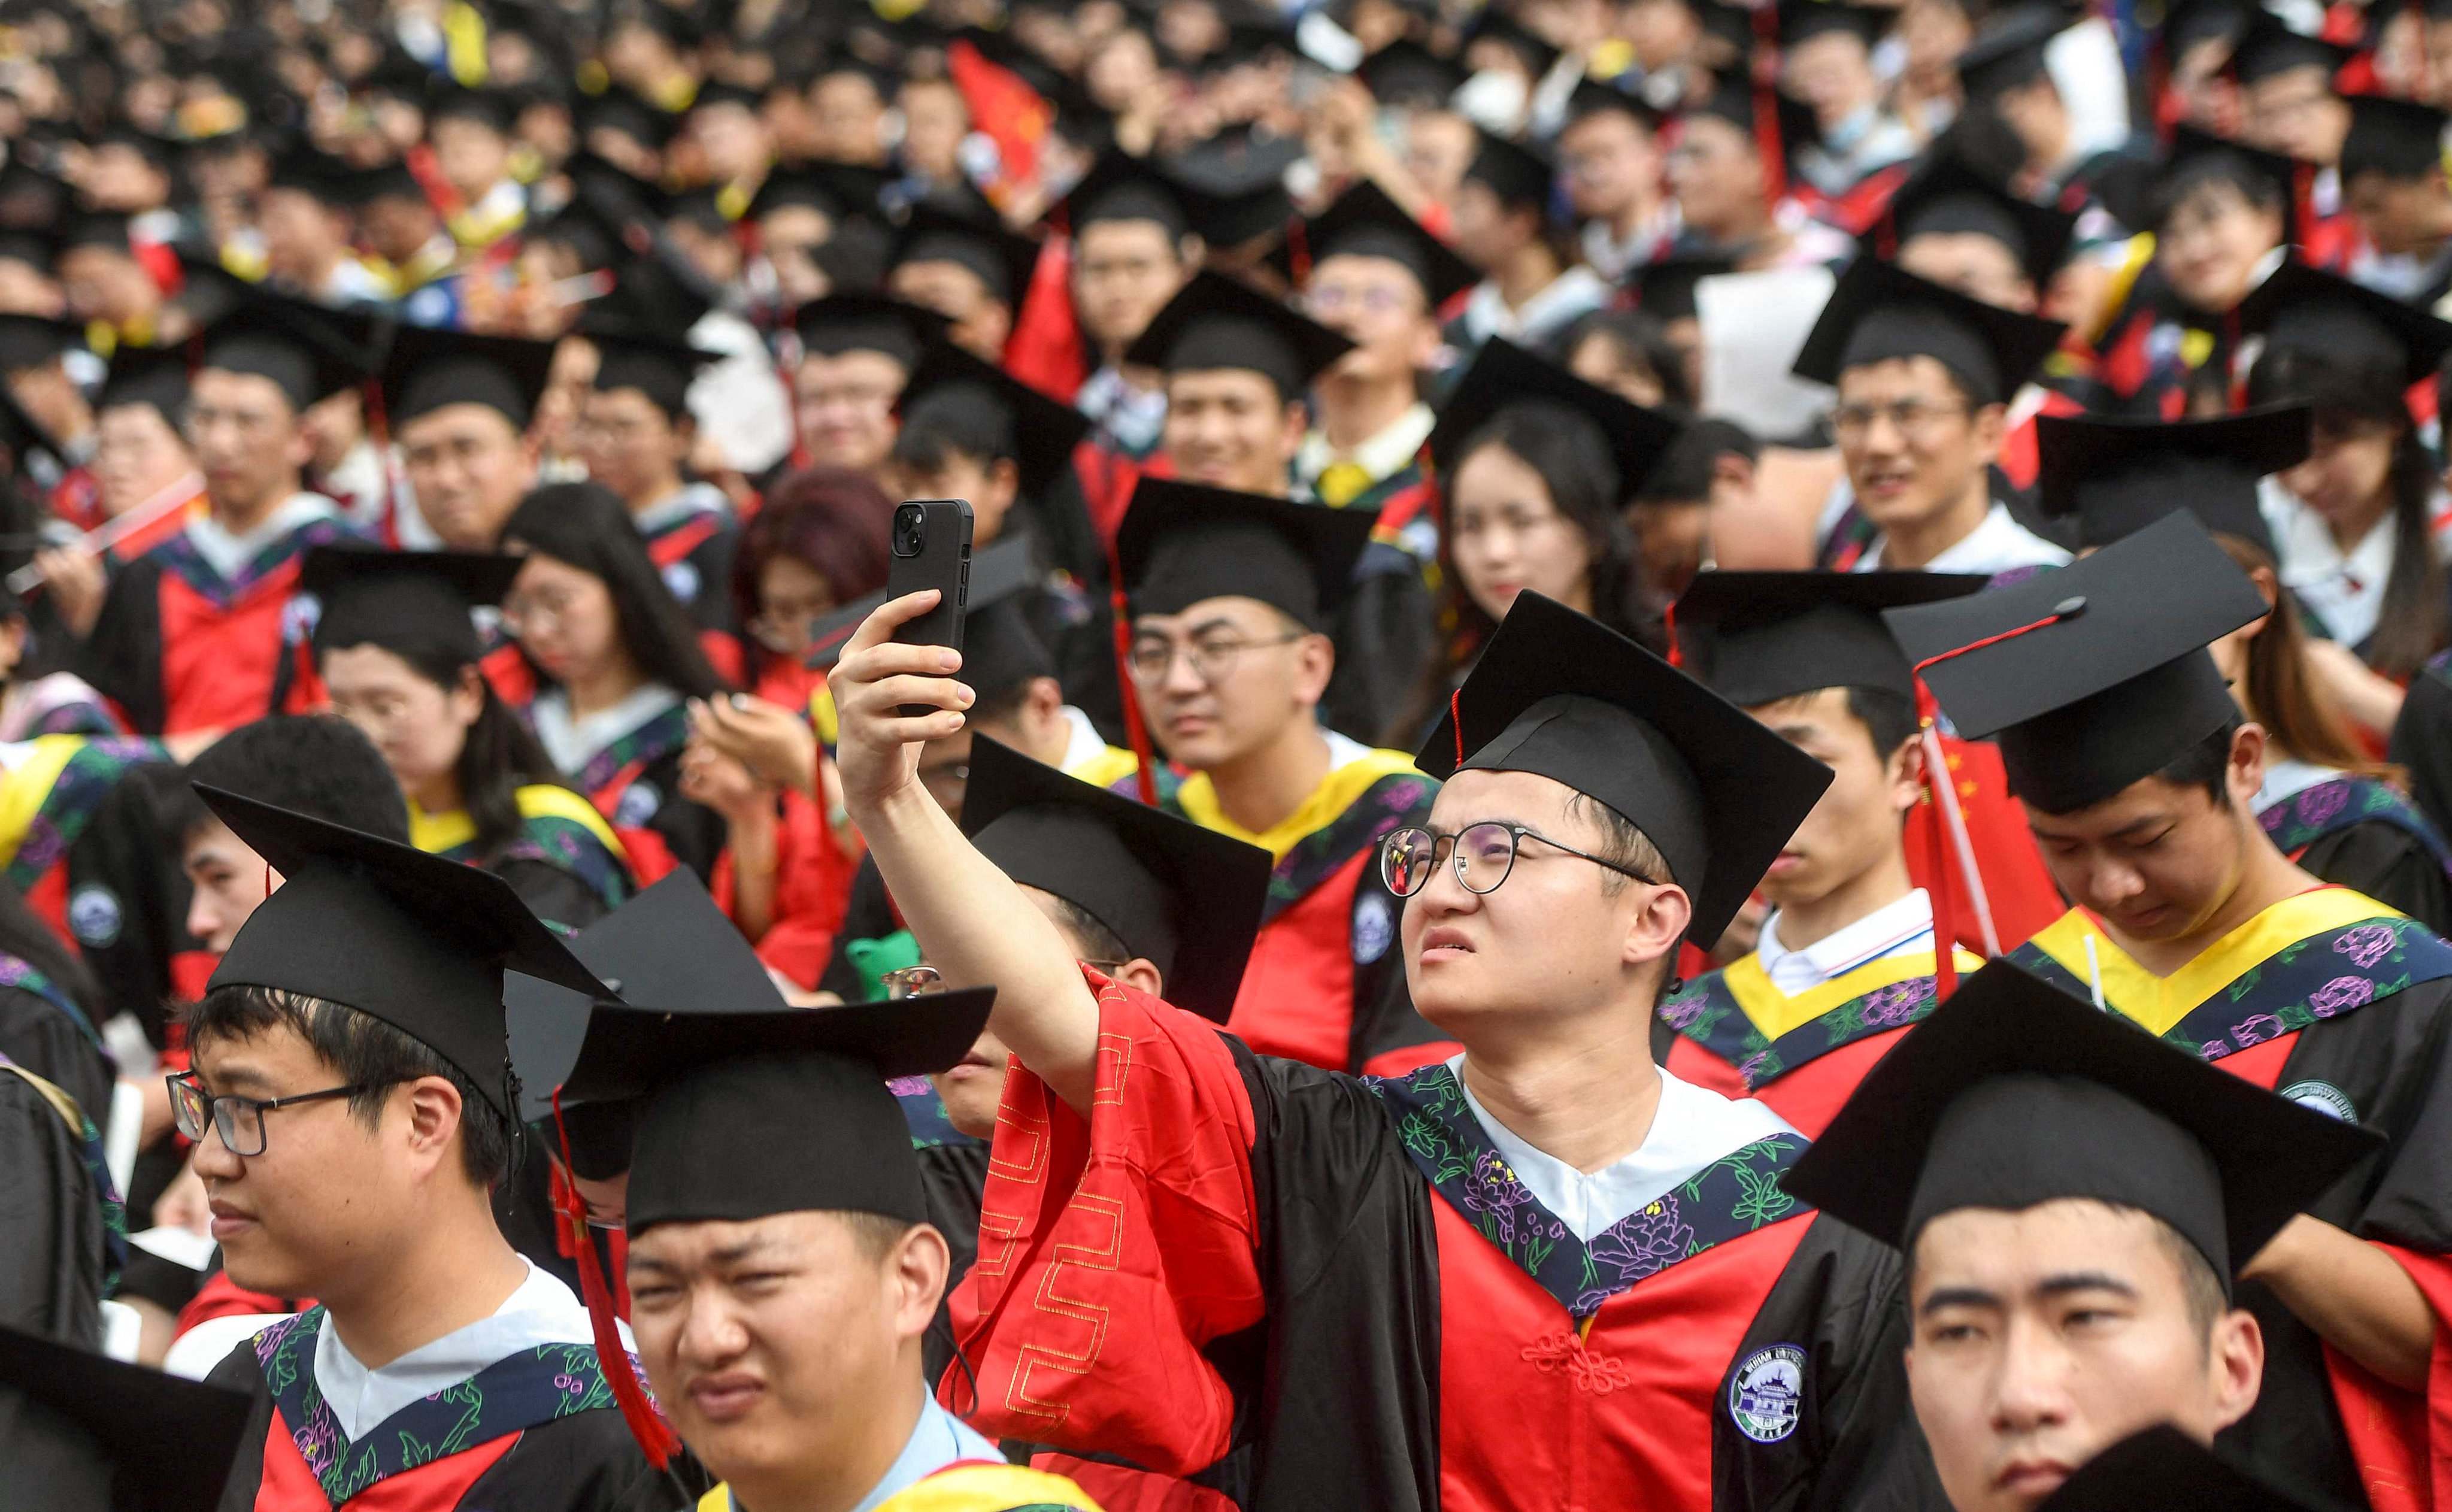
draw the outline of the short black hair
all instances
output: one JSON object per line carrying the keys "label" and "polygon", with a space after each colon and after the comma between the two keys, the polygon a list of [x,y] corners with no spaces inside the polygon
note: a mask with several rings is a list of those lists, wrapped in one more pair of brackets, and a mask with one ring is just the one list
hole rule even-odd
{"label": "short black hair", "polygon": [[951,455],[964,457],[983,467],[1018,457],[1012,413],[981,384],[959,383],[928,395],[909,408],[891,453],[895,462],[935,472],[946,466]]}
{"label": "short black hair", "polygon": [[1917,735],[1920,725],[1912,700],[1891,688],[1852,685],[1845,689],[1849,713],[1867,728],[1877,754],[1886,760]]}
{"label": "short black hair", "polygon": [[1761,447],[1755,438],[1740,425],[1717,418],[1696,418],[1683,427],[1647,474],[1633,501],[1638,504],[1691,504],[1710,501],[1715,473],[1720,458],[1735,454],[1750,464],[1757,460]]}
{"label": "short black hair", "polygon": [[1065,933],[1082,961],[1112,962],[1119,965],[1135,959],[1137,954],[1115,932],[1081,906],[1060,896],[1050,894],[1054,906],[1055,921]]}
{"label": "short black hair", "polygon": [[[275,715],[240,726],[196,756],[185,769],[189,782],[215,787],[398,842],[409,844],[407,809],[397,780],[366,736],[346,721],[327,715]],[[164,834],[182,848],[213,818],[188,783],[177,783],[167,792]]]}
{"label": "short black hair", "polygon": [[378,1125],[382,1109],[395,1086],[428,1076],[442,1076],[459,1092],[463,1105],[460,1124],[462,1165],[471,1184],[489,1191],[509,1174],[514,1133],[508,1119],[479,1092],[469,1078],[429,1047],[386,1022],[349,1006],[296,992],[249,985],[231,985],[213,989],[185,1012],[183,1020],[190,1045],[214,1037],[245,1038],[280,1026],[296,1032],[344,1084],[366,1087],[347,1100],[350,1112],[370,1129]]}
{"label": "short black hair", "polygon": [[2218,807],[2229,806],[2227,777],[2234,736],[2245,722],[2244,714],[2233,714],[2220,727],[2181,753],[2153,775],[2180,788],[2203,787]]}

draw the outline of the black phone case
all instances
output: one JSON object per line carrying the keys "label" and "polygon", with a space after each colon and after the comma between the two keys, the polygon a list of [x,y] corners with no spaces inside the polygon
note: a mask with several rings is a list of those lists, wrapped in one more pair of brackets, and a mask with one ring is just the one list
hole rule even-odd
{"label": "black phone case", "polygon": [[[966,500],[917,501],[926,513],[926,536],[919,555],[890,555],[888,598],[897,598],[929,588],[941,590],[939,606],[897,629],[895,639],[905,644],[939,646],[961,651],[970,567],[973,512]],[[923,706],[904,705],[899,712],[908,718],[938,711]]]}

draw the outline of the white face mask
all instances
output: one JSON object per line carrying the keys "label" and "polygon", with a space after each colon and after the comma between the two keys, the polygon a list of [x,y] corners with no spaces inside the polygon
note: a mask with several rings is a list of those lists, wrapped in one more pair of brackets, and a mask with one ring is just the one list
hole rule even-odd
{"label": "white face mask", "polygon": [[1451,106],[1487,132],[1513,138],[1521,130],[1529,103],[1529,89],[1523,78],[1514,72],[1484,70],[1473,75],[1452,95]]}

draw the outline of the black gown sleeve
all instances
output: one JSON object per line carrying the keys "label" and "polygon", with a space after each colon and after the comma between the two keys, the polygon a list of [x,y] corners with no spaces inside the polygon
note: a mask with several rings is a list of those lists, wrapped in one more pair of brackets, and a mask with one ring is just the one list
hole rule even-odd
{"label": "black gown sleeve", "polygon": [[539,919],[576,931],[593,924],[610,911],[595,889],[571,873],[544,861],[522,857],[500,862],[489,869],[504,880]]}
{"label": "black gown sleeve", "polygon": [[85,644],[75,668],[100,691],[116,703],[138,733],[159,734],[166,717],[166,698],[162,685],[160,591],[162,567],[150,558],[138,558],[111,580],[93,631]]}
{"label": "black gown sleeve", "polygon": [[[923,1195],[931,1223],[946,1237],[951,1261],[945,1291],[948,1298],[977,1259],[981,1204],[991,1147],[983,1143],[936,1144],[918,1151]],[[949,1309],[941,1303],[924,1339],[924,1368],[931,1383],[940,1381],[953,1363],[956,1348]]]}
{"label": "black gown sleeve", "polygon": [[577,1413],[523,1431],[518,1442],[472,1483],[458,1504],[465,1509],[520,1508],[524,1512],[672,1512],[692,1507],[714,1483],[684,1451],[665,1472],[659,1472],[648,1462],[618,1410],[603,1409]]}
{"label": "black gown sleeve", "polygon": [[273,1401],[249,1341],[242,1341],[205,1377],[207,1383],[246,1394],[254,1401],[216,1512],[252,1512],[262,1484],[264,1447],[273,1421]]}
{"label": "black gown sleeve", "polygon": [[0,986],[0,1054],[67,1092],[98,1129],[106,1125],[115,1079],[114,1067],[103,1049],[56,1005],[21,987]]}
{"label": "black gown sleeve", "polygon": [[2389,739],[2388,759],[2406,770],[2412,797],[2441,833],[2452,834],[2452,657],[2439,656],[2410,679],[2402,709]]}
{"label": "black gown sleeve", "polygon": [[2408,915],[2438,935],[2452,934],[2452,878],[2425,845],[2403,828],[2374,819],[2346,826],[2309,844],[2298,861],[2304,869],[2326,882],[2354,889]]}
{"label": "black gown sleeve", "polygon": [[846,948],[851,941],[880,938],[900,927],[895,919],[888,894],[873,859],[864,855],[859,864],[848,895],[845,912],[828,963],[817,985],[820,990],[834,993],[847,1003],[860,1002],[865,989],[857,966],[850,961]]}
{"label": "black gown sleeve", "polygon": [[1367,745],[1379,745],[1435,641],[1432,594],[1414,557],[1397,547],[1375,542],[1367,550],[1352,596],[1339,610],[1333,632],[1336,663],[1318,712],[1323,725]]}
{"label": "black gown sleeve", "polygon": [[101,1294],[105,1263],[103,1222],[99,1201],[80,1144],[48,1098],[17,1073],[0,1070],[0,1323],[99,1348]]}
{"label": "black gown sleeve", "polygon": [[180,952],[198,947],[185,930],[191,888],[176,859],[176,848],[162,821],[163,800],[171,784],[185,784],[181,768],[167,762],[133,768],[102,798],[67,859],[71,921],[83,958],[102,987],[109,1005],[104,1016],[124,1010],[135,1016],[157,1049],[168,1044],[166,1004],[172,998],[171,962]]}

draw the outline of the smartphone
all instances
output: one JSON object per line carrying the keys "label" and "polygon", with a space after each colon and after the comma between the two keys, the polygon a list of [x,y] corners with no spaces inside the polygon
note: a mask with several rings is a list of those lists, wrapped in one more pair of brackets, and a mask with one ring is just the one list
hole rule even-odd
{"label": "smartphone", "polygon": [[[960,651],[970,567],[974,510],[965,500],[905,501],[896,507],[891,521],[888,598],[897,598],[927,588],[939,589],[941,599],[934,608],[899,627],[895,639],[907,644],[939,646]],[[938,711],[924,706],[904,705],[899,711],[907,718]]]}

